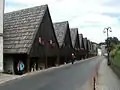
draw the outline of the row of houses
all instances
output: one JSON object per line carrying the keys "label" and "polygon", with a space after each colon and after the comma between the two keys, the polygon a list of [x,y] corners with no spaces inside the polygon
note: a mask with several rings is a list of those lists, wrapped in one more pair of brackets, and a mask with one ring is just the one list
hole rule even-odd
{"label": "row of houses", "polygon": [[49,67],[58,65],[66,63],[69,63],[72,58],[72,54],[73,52],[77,60],[81,60],[82,58],[86,58],[97,55],[97,47],[95,43],[93,43],[86,38],[83,38],[83,35],[78,33],[78,28],[70,28],[69,23],[68,21],[59,22],[53,23],[50,14],[49,10],[48,5],[41,5],[43,6],[32,7],[34,8],[29,8],[4,14],[4,29],[3,34],[4,43],[3,41],[4,49],[3,47],[4,55],[4,71],[6,72],[18,74],[20,73],[18,69],[18,64],[20,61],[25,64],[24,65],[24,69],[23,73],[29,72],[34,68],[37,70],[45,68],[49,68]]}

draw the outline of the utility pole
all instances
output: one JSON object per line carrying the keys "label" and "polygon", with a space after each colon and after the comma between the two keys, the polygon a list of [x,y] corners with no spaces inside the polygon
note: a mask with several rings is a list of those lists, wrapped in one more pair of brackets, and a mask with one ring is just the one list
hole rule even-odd
{"label": "utility pole", "polygon": [[105,27],[103,32],[107,34],[107,57],[108,61],[107,64],[110,65],[110,57],[109,59],[110,53],[109,42],[110,42],[109,39],[109,32],[112,32],[111,27],[107,27],[106,29]]}
{"label": "utility pole", "polygon": [[0,72],[3,72],[3,22],[4,8],[4,0],[0,0]]}

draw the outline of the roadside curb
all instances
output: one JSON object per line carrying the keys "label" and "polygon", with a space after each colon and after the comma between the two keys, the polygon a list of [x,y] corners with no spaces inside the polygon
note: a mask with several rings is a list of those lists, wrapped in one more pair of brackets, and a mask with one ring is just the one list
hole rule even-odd
{"label": "roadside curb", "polygon": [[[23,75],[20,76],[22,77],[30,75],[33,75],[44,72],[49,71],[50,71],[61,68],[67,67],[73,65],[70,63],[66,64],[65,64],[55,67],[53,67],[46,69],[41,70],[28,73],[27,73]],[[77,60],[74,64],[82,63],[83,62],[96,58],[98,56],[94,56],[96,57],[93,57],[85,59],[78,61]]]}
{"label": "roadside curb", "polygon": [[0,85],[7,82],[20,78],[22,77],[19,76],[17,77],[13,77],[9,79],[2,81],[0,81]]}
{"label": "roadside curb", "polygon": [[[24,74],[20,76],[14,77],[11,78],[0,82],[0,86],[2,84],[13,80],[22,78],[28,76],[36,75],[36,74],[48,71],[50,71],[61,68],[67,67],[73,65],[70,63],[66,64],[65,64],[55,67],[53,67],[46,69],[38,71],[36,71]],[[94,56],[96,57],[93,57],[85,59],[78,61],[77,61],[73,64],[76,64],[84,62],[95,58],[99,56]]]}

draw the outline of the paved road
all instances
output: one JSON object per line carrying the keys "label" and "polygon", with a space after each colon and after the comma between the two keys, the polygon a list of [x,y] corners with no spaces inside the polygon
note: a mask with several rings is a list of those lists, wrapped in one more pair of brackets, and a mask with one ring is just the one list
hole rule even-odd
{"label": "paved road", "polygon": [[97,57],[95,58],[90,60],[82,61],[84,62],[73,64],[75,65],[70,65],[63,67],[52,70],[49,70],[45,72],[36,74],[37,75],[26,76],[19,79],[8,82],[0,85],[0,90],[81,90],[80,88],[86,83],[88,79],[92,78],[93,73],[95,69],[96,63],[97,65],[98,60],[103,59],[103,57]]}

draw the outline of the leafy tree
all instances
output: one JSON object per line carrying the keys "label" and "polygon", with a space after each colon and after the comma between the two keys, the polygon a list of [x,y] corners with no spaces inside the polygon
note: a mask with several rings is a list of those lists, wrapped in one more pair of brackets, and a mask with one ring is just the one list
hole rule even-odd
{"label": "leafy tree", "polygon": [[[105,44],[108,44],[109,45],[109,49],[110,51],[114,49],[116,45],[118,45],[120,42],[117,37],[110,37],[105,40]],[[106,46],[106,48],[107,48],[107,47]]]}

